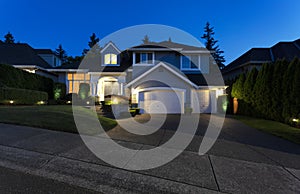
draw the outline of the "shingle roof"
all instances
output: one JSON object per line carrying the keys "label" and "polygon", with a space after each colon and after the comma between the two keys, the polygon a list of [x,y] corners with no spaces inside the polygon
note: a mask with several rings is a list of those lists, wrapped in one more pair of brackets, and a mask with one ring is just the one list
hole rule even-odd
{"label": "shingle roof", "polygon": [[54,52],[50,49],[33,49],[35,50],[37,54],[54,54]]}
{"label": "shingle roof", "polygon": [[150,48],[148,49],[155,48],[161,48],[178,49],[182,49],[184,51],[192,51],[207,50],[203,47],[199,47],[187,45],[179,43],[177,43],[169,41],[163,41],[161,42],[150,42],[146,44],[142,44],[137,46],[132,47],[129,49],[127,50],[134,50],[140,48]]}
{"label": "shingle roof", "polygon": [[272,53],[273,53],[275,61],[277,59],[282,59],[284,58],[289,61],[293,60],[296,57],[300,57],[300,48],[297,47],[294,43],[295,42],[280,42],[278,43],[272,47],[271,48]]}
{"label": "shingle roof", "polygon": [[284,58],[289,61],[293,60],[296,56],[300,58],[300,39],[299,39],[292,42],[280,42],[276,44],[270,48],[253,48],[248,51],[226,66],[222,71],[224,73],[230,72],[230,71],[246,64],[251,64],[249,63],[256,64],[262,64],[268,62],[273,62],[279,59],[283,59]]}
{"label": "shingle roof", "polygon": [[0,63],[12,65],[33,65],[38,66],[44,68],[51,68],[51,66],[45,61],[40,57],[38,56],[33,48],[27,44],[23,43],[17,43],[15,44],[0,44]]}

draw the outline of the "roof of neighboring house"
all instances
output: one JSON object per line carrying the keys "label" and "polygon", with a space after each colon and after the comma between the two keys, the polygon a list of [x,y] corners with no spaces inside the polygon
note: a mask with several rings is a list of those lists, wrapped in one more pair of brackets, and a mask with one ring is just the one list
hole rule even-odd
{"label": "roof of neighboring house", "polygon": [[50,49],[33,49],[35,50],[37,54],[56,54]]}
{"label": "roof of neighboring house", "polygon": [[15,44],[0,44],[0,63],[12,65],[21,65],[38,66],[44,68],[51,68],[51,66],[39,56],[37,55],[36,51],[32,47],[27,44],[23,43],[17,43]]}
{"label": "roof of neighboring house", "polygon": [[280,42],[276,44],[270,48],[253,48],[248,51],[226,66],[222,71],[224,73],[230,72],[230,71],[240,67],[247,64],[262,64],[268,62],[273,62],[279,59],[283,59],[283,58],[289,61],[293,60],[296,56],[300,58],[300,39],[290,42]]}
{"label": "roof of neighboring house", "polygon": [[199,47],[187,45],[179,43],[177,43],[170,41],[163,41],[161,42],[151,42],[132,47],[129,49],[127,50],[133,51],[137,49],[144,48],[150,49],[165,48],[172,50],[179,49],[183,51],[207,51],[207,49],[203,47]]}

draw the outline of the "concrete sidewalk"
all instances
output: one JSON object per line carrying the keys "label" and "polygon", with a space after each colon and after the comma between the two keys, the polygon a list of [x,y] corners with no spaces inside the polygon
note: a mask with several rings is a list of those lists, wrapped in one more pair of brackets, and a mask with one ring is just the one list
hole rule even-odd
{"label": "concrete sidewalk", "polygon": [[[208,154],[200,156],[196,153],[197,145],[201,139],[201,134],[194,139],[189,148],[173,161],[161,167],[155,169],[142,171],[131,171],[119,169],[105,163],[92,154],[83,143],[78,135],[35,128],[4,124],[0,124],[0,166],[38,176],[53,179],[61,182],[104,193],[213,193],[300,193],[300,164],[299,145],[293,144],[281,139],[259,132],[231,119],[226,119],[224,127],[220,138]],[[143,142],[139,142],[128,136],[122,137],[117,128],[110,131],[121,145],[138,150],[147,149],[156,146]],[[165,138],[171,135],[172,131],[166,131],[161,138]]]}

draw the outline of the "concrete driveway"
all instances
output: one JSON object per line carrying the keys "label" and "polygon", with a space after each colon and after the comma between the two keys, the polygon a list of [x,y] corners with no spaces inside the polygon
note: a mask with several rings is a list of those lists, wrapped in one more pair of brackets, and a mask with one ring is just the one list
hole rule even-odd
{"label": "concrete driveway", "polygon": [[[208,153],[201,156],[197,154],[202,138],[209,120],[210,115],[201,115],[197,133],[189,147],[179,157],[167,164],[151,170],[135,171],[122,170],[105,163],[92,154],[83,143],[78,135],[28,127],[0,124],[0,166],[11,169],[77,186],[98,192],[111,193],[215,193],[221,192],[226,193],[300,193],[300,146],[270,135],[258,131],[230,118],[226,118],[223,128],[218,140]],[[106,132],[116,141],[123,146],[131,148],[137,151],[152,148],[165,142],[174,134],[178,124],[178,115],[169,115],[161,129],[146,138],[137,136],[119,127]],[[135,117],[140,122],[145,122],[149,119],[146,115]]]}

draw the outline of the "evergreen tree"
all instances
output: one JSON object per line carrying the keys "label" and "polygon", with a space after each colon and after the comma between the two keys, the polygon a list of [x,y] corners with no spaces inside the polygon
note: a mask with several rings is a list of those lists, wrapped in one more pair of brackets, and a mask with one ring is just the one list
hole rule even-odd
{"label": "evergreen tree", "polygon": [[65,50],[63,49],[61,44],[60,43],[58,47],[55,52],[55,53],[62,61],[62,63],[66,63],[67,61],[67,54]]}
{"label": "evergreen tree", "polygon": [[264,103],[261,104],[262,112],[265,116],[265,118],[270,119],[271,112],[272,98],[272,93],[271,91],[273,87],[272,78],[273,73],[274,69],[274,65],[272,64],[267,64],[266,66],[266,70],[264,73],[261,93]]}
{"label": "evergreen tree", "polygon": [[150,42],[149,36],[147,35],[146,34],[142,40],[143,44],[149,44]]}
{"label": "evergreen tree", "polygon": [[232,90],[231,93],[232,97],[236,98],[240,100],[242,100],[243,99],[244,89],[245,75],[243,74],[241,74],[237,80],[232,86]]}
{"label": "evergreen tree", "polygon": [[263,95],[263,85],[262,87],[263,82],[263,78],[266,70],[266,65],[268,64],[264,64],[260,70],[259,71],[257,76],[256,81],[253,88],[253,93],[254,95],[251,102],[254,108],[260,115],[256,115],[259,117],[263,115],[262,112],[262,106],[264,102]]}
{"label": "evergreen tree", "polygon": [[6,43],[10,44],[15,43],[15,40],[13,36],[9,31],[4,37],[5,38],[4,43]]}
{"label": "evergreen tree", "polygon": [[253,100],[254,95],[253,94],[253,90],[255,83],[258,72],[256,68],[254,68],[249,72],[248,72],[244,85],[244,91],[243,98],[246,103],[250,103],[248,104],[251,105],[251,103]]}
{"label": "evergreen tree", "polygon": [[293,119],[294,118],[298,118],[298,117],[300,113],[300,62],[298,58],[295,58],[294,63],[295,67],[294,68],[294,72],[292,81],[291,86],[292,84],[292,89],[290,97],[291,101],[292,102],[290,102],[292,106],[291,107],[290,113]]}
{"label": "evergreen tree", "polygon": [[293,106],[291,102],[293,102],[292,96],[291,93],[293,90],[293,81],[296,68],[295,69],[297,61],[296,59],[289,63],[289,64],[287,69],[284,74],[282,88],[283,96],[282,100],[283,102],[283,106],[282,115],[285,120],[285,122],[289,122],[289,120],[292,116],[291,113],[291,107]]}
{"label": "evergreen tree", "polygon": [[282,93],[282,88],[283,76],[287,66],[288,66],[288,63],[285,61],[280,60],[276,61],[274,65],[274,69],[272,81],[272,85],[273,85],[271,93],[272,98],[271,101],[271,115],[270,113],[271,119],[278,121],[283,121],[282,116],[282,108],[283,110],[282,101],[283,96]]}
{"label": "evergreen tree", "polygon": [[90,41],[88,43],[89,49],[84,49],[83,51],[83,55],[86,55],[88,51],[90,51],[92,48],[93,52],[100,52],[101,49],[98,43],[99,43],[100,39],[98,38],[97,37],[95,33],[91,33],[93,34],[90,37]]}
{"label": "evergreen tree", "polygon": [[216,63],[219,67],[221,69],[222,69],[226,66],[224,65],[225,59],[223,55],[224,51],[220,50],[219,45],[216,45],[216,44],[218,41],[213,38],[215,37],[213,37],[215,33],[214,31],[214,27],[210,27],[210,23],[208,22],[207,22],[205,27],[204,28],[204,33],[202,37],[200,38],[205,39],[206,43],[205,41],[206,50],[207,49],[210,51],[212,51],[212,55]]}

